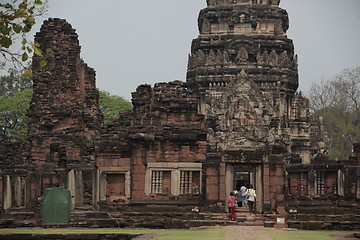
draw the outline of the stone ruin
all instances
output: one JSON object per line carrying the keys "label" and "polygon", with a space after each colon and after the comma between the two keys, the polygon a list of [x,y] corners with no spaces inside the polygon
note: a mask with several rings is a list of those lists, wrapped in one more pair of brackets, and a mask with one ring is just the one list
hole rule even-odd
{"label": "stone ruin", "polygon": [[[28,141],[11,145],[0,156],[0,201],[3,212],[1,217],[3,226],[35,226],[40,225],[38,207],[45,188],[62,187],[71,190],[76,226],[114,226],[114,219],[117,226],[163,227],[186,227],[217,222],[210,215],[225,212],[225,201],[230,192],[244,185],[254,184],[258,196],[257,211],[263,225],[273,226],[277,216],[286,216],[288,226],[306,229],[359,229],[360,167],[360,145],[354,143],[354,155],[343,161],[330,160],[326,155],[325,134],[320,121],[309,120],[309,101],[298,92],[298,62],[293,43],[286,35],[289,24],[287,12],[279,7],[280,0],[207,0],[208,7],[201,10],[198,21],[200,34],[192,43],[186,82],[177,81],[139,86],[132,95],[133,110],[122,112],[119,118],[106,126],[99,106],[99,94],[95,85],[95,71],[81,60],[78,36],[70,24],[60,19],[47,19],[35,39],[45,53],[49,51],[54,55],[45,67],[38,68],[39,57],[33,57],[33,97],[28,111],[29,125]],[[193,206],[200,206],[203,212],[202,221],[192,222],[187,218]],[[13,213],[30,216],[27,220],[15,222]],[[106,223],[90,219],[88,213],[108,219]]]}

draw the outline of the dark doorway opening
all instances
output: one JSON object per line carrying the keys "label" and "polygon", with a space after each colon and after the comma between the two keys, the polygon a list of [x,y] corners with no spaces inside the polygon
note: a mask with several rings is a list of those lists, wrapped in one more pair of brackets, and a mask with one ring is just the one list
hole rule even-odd
{"label": "dark doorway opening", "polygon": [[239,190],[242,186],[246,186],[248,188],[251,183],[250,182],[250,172],[236,172],[236,188],[234,189]]}

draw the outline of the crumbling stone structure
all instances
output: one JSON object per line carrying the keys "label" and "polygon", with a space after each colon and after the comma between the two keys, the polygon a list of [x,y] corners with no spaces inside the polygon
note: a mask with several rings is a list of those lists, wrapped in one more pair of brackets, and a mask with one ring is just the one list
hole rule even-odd
{"label": "crumbling stone structure", "polygon": [[[179,206],[201,206],[209,211],[225,210],[224,201],[231,191],[245,185],[254,185],[258,196],[257,213],[278,214],[289,217],[288,226],[304,228],[336,228],[341,221],[349,223],[345,228],[360,228],[358,219],[360,191],[360,157],[358,144],[353,145],[355,155],[344,161],[332,161],[326,155],[325,134],[320,120],[316,122],[310,120],[308,100],[297,91],[298,85],[297,57],[294,53],[293,42],[285,36],[289,25],[287,12],[279,7],[279,0],[243,0],[239,1],[217,0],[207,0],[208,7],[201,11],[199,17],[199,37],[193,41],[190,55],[186,82],[177,81],[139,86],[132,95],[133,110],[124,112],[112,124],[104,125],[98,102],[98,93],[95,86],[95,72],[80,59],[80,49],[77,35],[71,25],[61,19],[48,19],[34,39],[40,44],[43,51],[53,54],[45,67],[38,67],[39,58],[34,57],[34,93],[29,112],[29,138],[17,155],[12,155],[10,147],[7,153],[2,155],[0,194],[3,209],[10,211],[14,207],[32,207],[42,195],[46,187],[66,187],[72,192],[74,208],[91,208],[112,212],[125,211],[128,207],[158,205],[157,212],[166,205],[179,210]],[[337,216],[344,213],[352,213],[343,218]]]}

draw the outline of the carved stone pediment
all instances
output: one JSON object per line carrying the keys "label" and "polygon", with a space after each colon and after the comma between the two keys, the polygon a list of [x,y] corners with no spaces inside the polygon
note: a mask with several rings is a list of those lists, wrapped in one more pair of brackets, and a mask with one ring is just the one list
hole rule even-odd
{"label": "carved stone pediment", "polygon": [[270,127],[271,121],[276,114],[274,108],[273,100],[270,94],[262,92],[254,82],[247,78],[245,73],[243,70],[242,73],[237,80],[229,83],[226,87],[222,95],[213,106],[214,106],[212,110],[217,117],[218,132],[214,131],[210,134],[212,140],[217,147],[223,150],[228,149],[239,149],[249,147],[260,147],[271,144],[275,141],[275,130]]}

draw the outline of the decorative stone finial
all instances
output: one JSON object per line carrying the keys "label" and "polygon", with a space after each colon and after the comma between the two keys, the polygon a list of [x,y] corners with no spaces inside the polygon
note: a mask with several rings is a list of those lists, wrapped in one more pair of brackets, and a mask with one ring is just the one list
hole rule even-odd
{"label": "decorative stone finial", "polygon": [[280,4],[280,0],[207,0],[207,4],[210,8],[211,7],[218,5],[234,5],[251,4],[249,5],[253,4],[272,5],[277,6]]}

